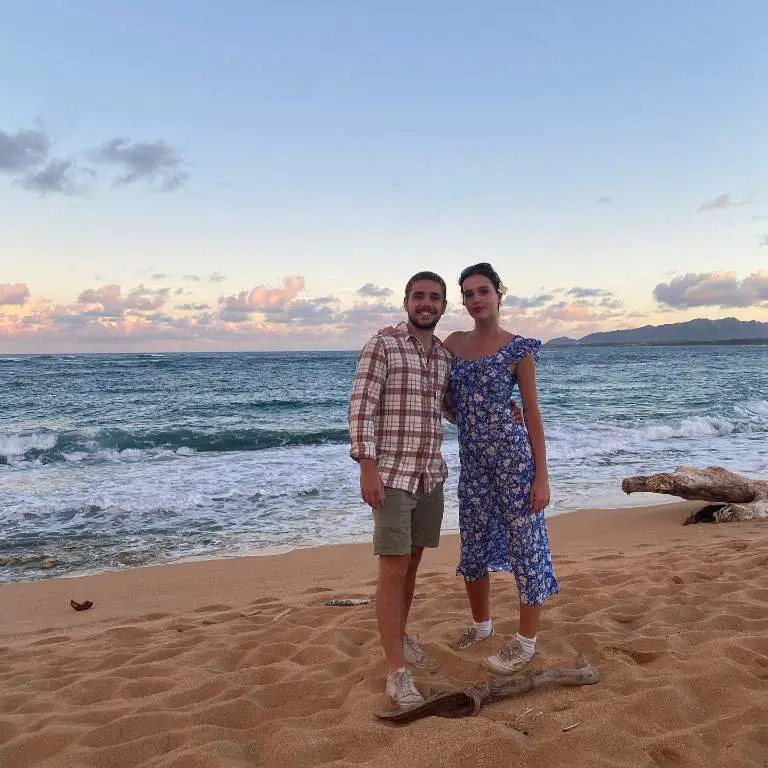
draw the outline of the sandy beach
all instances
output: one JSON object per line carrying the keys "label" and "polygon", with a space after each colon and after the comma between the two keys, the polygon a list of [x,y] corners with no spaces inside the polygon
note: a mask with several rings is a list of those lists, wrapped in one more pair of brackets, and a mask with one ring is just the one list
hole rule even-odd
{"label": "sandy beach", "polygon": [[[534,667],[570,666],[579,651],[601,670],[601,681],[593,686],[541,690],[485,706],[478,716],[462,719],[427,718],[402,727],[383,723],[373,713],[388,707],[383,692],[384,665],[372,606],[326,607],[323,599],[373,594],[376,565],[368,544],[338,545],[271,556],[175,564],[79,578],[2,585],[0,596],[0,766],[124,768],[274,766],[571,766],[768,766],[768,523],[680,526],[694,504],[678,503],[628,510],[586,510],[550,519],[555,566],[562,590],[545,611]],[[440,549],[426,554],[409,625],[442,666],[438,674],[415,676],[419,685],[449,688],[489,678],[478,662],[503,643],[501,635],[460,656],[449,644],[468,619],[462,581],[452,574],[457,554],[457,537],[445,536]],[[494,580],[495,620],[501,634],[515,631],[514,587],[509,577]],[[68,604],[71,599],[94,601],[92,609],[76,613]]]}

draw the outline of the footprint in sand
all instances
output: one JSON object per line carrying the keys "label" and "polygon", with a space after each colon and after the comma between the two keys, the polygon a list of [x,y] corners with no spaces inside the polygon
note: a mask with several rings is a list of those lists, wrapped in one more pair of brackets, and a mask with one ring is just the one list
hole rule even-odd
{"label": "footprint in sand", "polygon": [[680,766],[688,763],[688,759],[680,753],[673,749],[668,747],[659,747],[649,750],[649,756],[654,762],[654,763],[662,768],[672,768],[675,766]]}
{"label": "footprint in sand", "polygon": [[609,645],[604,648],[605,652],[616,654],[639,665],[649,664],[667,653],[669,649],[669,644],[666,640],[651,638],[640,638],[620,644]]}
{"label": "footprint in sand", "polygon": [[647,615],[644,613],[617,613],[609,616],[613,621],[628,628],[632,628],[640,624],[643,620],[647,619]]}

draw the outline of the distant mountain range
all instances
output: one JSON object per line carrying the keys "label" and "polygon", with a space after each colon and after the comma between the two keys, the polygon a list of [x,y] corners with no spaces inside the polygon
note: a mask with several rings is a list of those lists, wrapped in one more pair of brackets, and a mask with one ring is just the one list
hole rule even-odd
{"label": "distant mountain range", "polygon": [[593,333],[579,339],[559,337],[546,342],[545,346],[588,346],[633,344],[642,345],[675,344],[751,343],[768,343],[768,322],[743,321],[730,317],[718,320],[702,319],[656,326],[649,325],[638,328],[614,331]]}

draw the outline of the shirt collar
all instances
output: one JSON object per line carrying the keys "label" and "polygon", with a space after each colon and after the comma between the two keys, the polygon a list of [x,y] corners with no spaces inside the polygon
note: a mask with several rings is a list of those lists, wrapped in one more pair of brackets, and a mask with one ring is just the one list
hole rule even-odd
{"label": "shirt collar", "polygon": [[[415,336],[409,331],[408,322],[402,321],[395,326],[395,331],[396,335],[417,340]],[[433,346],[443,347],[440,339],[433,334],[432,338]]]}

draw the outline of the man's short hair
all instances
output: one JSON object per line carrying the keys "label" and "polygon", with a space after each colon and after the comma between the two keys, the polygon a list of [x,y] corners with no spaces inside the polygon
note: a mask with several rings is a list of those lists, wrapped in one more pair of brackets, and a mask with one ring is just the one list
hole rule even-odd
{"label": "man's short hair", "polygon": [[438,283],[441,287],[443,295],[443,300],[447,301],[447,291],[446,284],[443,278],[437,274],[431,271],[421,271],[412,276],[408,281],[405,287],[404,299],[407,300],[409,296],[414,283],[423,280],[428,280]]}

